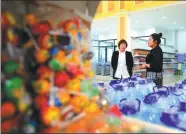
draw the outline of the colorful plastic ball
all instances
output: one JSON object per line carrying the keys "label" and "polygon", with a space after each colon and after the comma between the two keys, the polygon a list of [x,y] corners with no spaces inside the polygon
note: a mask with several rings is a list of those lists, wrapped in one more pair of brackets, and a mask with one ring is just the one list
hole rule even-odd
{"label": "colorful plastic ball", "polygon": [[4,118],[12,117],[15,113],[16,109],[15,105],[11,102],[6,102],[2,104],[1,107],[1,118],[5,119]]}
{"label": "colorful plastic ball", "polygon": [[46,96],[41,94],[39,95],[37,95],[34,100],[35,103],[37,108],[39,109],[47,107],[48,106],[47,102],[48,104],[48,99],[50,99]]}
{"label": "colorful plastic ball", "polygon": [[49,67],[45,66],[40,66],[37,71],[37,75],[39,76],[39,79],[50,79],[51,75],[51,69]]}
{"label": "colorful plastic ball", "polygon": [[35,82],[34,83],[34,88],[37,93],[41,94],[45,94],[49,93],[51,86],[50,82],[44,79],[40,79]]}
{"label": "colorful plastic ball", "polygon": [[70,95],[68,93],[61,91],[59,91],[57,95],[57,96],[60,101],[61,102],[63,103],[61,104],[67,104],[70,100]]}
{"label": "colorful plastic ball", "polygon": [[55,100],[55,106],[57,107],[61,107],[62,105],[62,103],[58,97],[56,97]]}
{"label": "colorful plastic ball", "polygon": [[49,66],[51,69],[51,70],[55,71],[59,71],[64,69],[64,65],[59,62],[58,60],[52,59],[51,61],[50,59]]}
{"label": "colorful plastic ball", "polygon": [[63,23],[64,32],[71,34],[73,36],[77,36],[77,27],[76,23],[72,20],[68,20]]}
{"label": "colorful plastic ball", "polygon": [[16,23],[16,21],[14,16],[12,16],[14,15],[9,12],[5,12],[4,14],[6,18],[5,24],[6,23],[8,23],[9,26],[17,24]]}
{"label": "colorful plastic ball", "polygon": [[41,21],[38,23],[33,27],[32,28],[32,33],[35,35],[41,35],[49,33],[50,30],[52,30],[52,26],[50,22],[48,21]]}
{"label": "colorful plastic ball", "polygon": [[6,61],[8,62],[4,63],[3,68],[3,72],[6,74],[8,74],[16,72],[17,68],[18,70],[19,64],[15,61]]}
{"label": "colorful plastic ball", "polygon": [[54,56],[60,51],[58,47],[54,46],[49,50],[49,54],[52,56]]}
{"label": "colorful plastic ball", "polygon": [[5,90],[10,90],[19,89],[23,86],[24,86],[23,83],[24,85],[24,81],[23,78],[17,76],[10,78],[10,79],[5,81],[5,88],[4,86]]}
{"label": "colorful plastic ball", "polygon": [[80,80],[77,78],[69,80],[69,82],[67,84],[66,89],[70,90],[71,91],[75,91],[79,92],[80,90]]}
{"label": "colorful plastic ball", "polygon": [[46,50],[50,49],[53,45],[52,41],[51,40],[51,36],[48,34],[44,34],[40,36],[38,40],[38,44],[41,49],[46,49]]}
{"label": "colorful plastic ball", "polygon": [[43,123],[47,126],[48,126],[52,125],[55,121],[59,121],[60,117],[60,109],[59,109],[56,107],[51,106],[51,107],[46,108],[44,112],[43,110],[42,118],[41,116]]}
{"label": "colorful plastic ball", "polygon": [[88,97],[86,96],[76,96],[72,98],[70,103],[73,107],[73,110],[78,113],[82,111],[84,108],[88,106],[90,102],[89,101]]}
{"label": "colorful plastic ball", "polygon": [[63,87],[69,82],[70,78],[66,72],[59,72],[61,73],[57,73],[55,76],[54,82],[55,86],[59,87],[59,88]]}
{"label": "colorful plastic ball", "polygon": [[39,51],[38,49],[35,53],[35,57],[37,62],[40,63],[44,63],[48,60],[49,56],[49,54],[47,50],[41,49]]}
{"label": "colorful plastic ball", "polygon": [[37,24],[38,23],[38,19],[35,15],[31,14],[27,14],[25,17],[26,23],[30,26],[32,27],[33,26]]}
{"label": "colorful plastic ball", "polygon": [[17,46],[19,41],[19,37],[18,36],[14,31],[14,29],[11,29],[11,28],[7,30],[7,41],[12,45]]}

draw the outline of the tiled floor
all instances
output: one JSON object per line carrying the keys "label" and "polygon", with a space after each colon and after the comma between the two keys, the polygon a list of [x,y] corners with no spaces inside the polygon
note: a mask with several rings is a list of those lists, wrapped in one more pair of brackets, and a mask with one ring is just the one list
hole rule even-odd
{"label": "tiled floor", "polygon": [[[175,83],[184,79],[186,79],[186,74],[182,75],[177,75],[169,74],[171,75],[166,75],[164,76],[164,80],[163,81],[164,85],[174,85]],[[111,79],[112,81],[112,77],[110,76],[106,76],[96,75],[94,80],[96,81],[94,82],[103,82],[108,83]]]}

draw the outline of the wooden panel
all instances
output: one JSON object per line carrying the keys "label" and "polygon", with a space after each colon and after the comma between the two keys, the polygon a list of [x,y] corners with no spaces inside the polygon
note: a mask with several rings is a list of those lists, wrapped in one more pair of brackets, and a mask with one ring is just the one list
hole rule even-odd
{"label": "wooden panel", "polygon": [[120,1],[120,9],[125,9],[125,1]]}
{"label": "wooden panel", "polygon": [[97,8],[97,13],[102,13],[103,7],[102,2],[100,2]]}
{"label": "wooden panel", "polygon": [[136,4],[140,4],[144,3],[144,0],[135,0],[135,4],[138,5]]}
{"label": "wooden panel", "polygon": [[108,11],[113,11],[114,9],[114,1],[108,1]]}

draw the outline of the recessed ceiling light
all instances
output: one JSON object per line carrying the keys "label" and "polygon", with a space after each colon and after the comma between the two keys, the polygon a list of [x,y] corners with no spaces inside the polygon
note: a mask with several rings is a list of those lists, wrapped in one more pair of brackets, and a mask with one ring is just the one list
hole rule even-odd
{"label": "recessed ceiling light", "polygon": [[135,22],[138,23],[138,21]]}
{"label": "recessed ceiling light", "polygon": [[165,16],[161,17],[164,19],[167,17]]}
{"label": "recessed ceiling light", "polygon": [[184,27],[181,27],[181,29],[184,29]]}
{"label": "recessed ceiling light", "polygon": [[176,24],[176,22],[173,22],[173,24]]}

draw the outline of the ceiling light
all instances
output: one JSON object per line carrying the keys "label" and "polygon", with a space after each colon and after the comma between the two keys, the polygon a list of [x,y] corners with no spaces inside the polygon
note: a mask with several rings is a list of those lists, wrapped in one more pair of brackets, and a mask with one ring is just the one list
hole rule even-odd
{"label": "ceiling light", "polygon": [[165,16],[161,17],[164,19],[167,17]]}
{"label": "ceiling light", "polygon": [[181,27],[181,29],[184,29],[184,27]]}
{"label": "ceiling light", "polygon": [[173,24],[176,24],[176,22],[173,22]]}
{"label": "ceiling light", "polygon": [[138,21],[135,22],[138,23]]}

